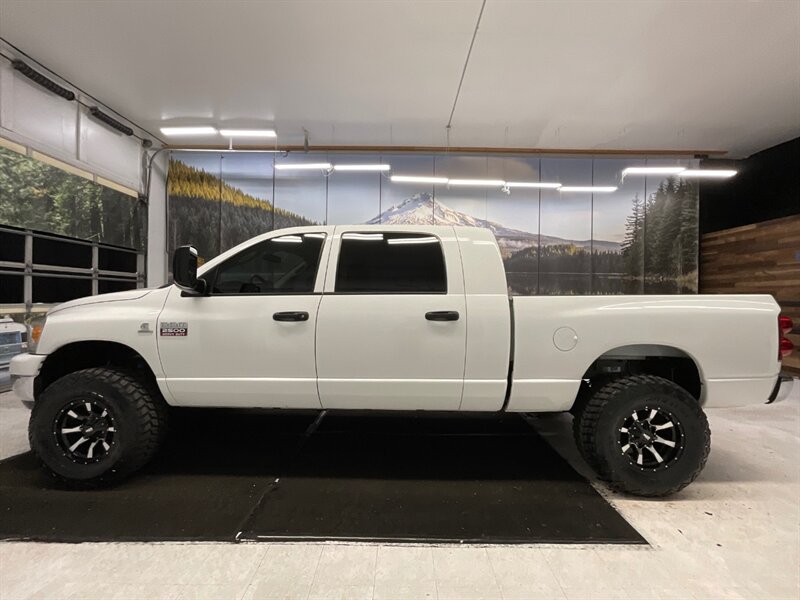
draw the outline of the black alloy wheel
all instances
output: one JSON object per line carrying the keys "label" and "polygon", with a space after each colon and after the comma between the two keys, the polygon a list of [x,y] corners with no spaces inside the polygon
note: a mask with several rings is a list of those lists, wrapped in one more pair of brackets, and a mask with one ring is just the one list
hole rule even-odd
{"label": "black alloy wheel", "polygon": [[684,438],[683,427],[672,413],[661,408],[646,405],[643,409],[635,410],[625,418],[619,430],[618,443],[622,454],[626,456],[637,468],[644,470],[656,470],[669,468],[680,456],[683,450]]}
{"label": "black alloy wheel", "polygon": [[63,407],[55,419],[53,432],[64,454],[74,462],[81,464],[97,463],[109,456],[116,439],[116,428],[114,419],[107,405],[99,398],[88,398],[84,400],[76,400]]}

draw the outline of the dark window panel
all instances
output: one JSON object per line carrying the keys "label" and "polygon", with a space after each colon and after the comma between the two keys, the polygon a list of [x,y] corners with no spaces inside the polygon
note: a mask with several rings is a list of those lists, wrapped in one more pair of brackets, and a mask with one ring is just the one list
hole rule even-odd
{"label": "dark window panel", "polygon": [[137,281],[115,280],[101,280],[98,281],[98,293],[102,294],[136,289],[137,285]]}
{"label": "dark window panel", "polygon": [[33,296],[32,301],[35,303],[57,303],[91,295],[92,289],[92,284],[91,279],[59,277],[39,277],[33,276]]}
{"label": "dark window panel", "polygon": [[433,236],[413,233],[345,233],[342,238],[335,288],[335,292],[384,294],[399,293],[447,293],[445,263],[440,241]]}
{"label": "dark window panel", "polygon": [[75,243],[65,240],[58,240],[46,238],[33,238],[33,260],[34,264],[86,268],[92,268],[92,249],[90,245]]}
{"label": "dark window panel", "polygon": [[19,304],[24,302],[24,295],[23,275],[18,275],[0,274],[0,303],[7,304]]}
{"label": "dark window panel", "polygon": [[133,253],[114,249],[100,247],[98,253],[98,266],[100,270],[114,271],[136,273],[137,269],[137,255]]}
{"label": "dark window panel", "polygon": [[24,258],[25,236],[21,234],[4,231],[0,231],[0,260],[12,262],[24,262]]}

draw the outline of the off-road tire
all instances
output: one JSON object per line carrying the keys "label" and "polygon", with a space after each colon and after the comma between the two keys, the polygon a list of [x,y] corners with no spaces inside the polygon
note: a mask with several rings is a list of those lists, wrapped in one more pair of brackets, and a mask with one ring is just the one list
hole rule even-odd
{"label": "off-road tire", "polygon": [[570,411],[573,416],[572,428],[575,442],[581,456],[593,471],[597,472],[598,468],[597,462],[588,439],[585,438],[581,433],[584,429],[583,419],[586,413],[585,409],[590,399],[608,380],[593,379],[591,383],[582,382],[575,403]]}
{"label": "off-road tire", "polygon": [[[710,432],[707,419],[697,400],[682,387],[664,378],[648,375],[635,375],[608,382],[589,396],[577,410],[574,423],[574,431],[577,445],[599,478],[608,482],[614,489],[637,496],[658,497],[676,493],[695,480],[705,466],[710,450]],[[619,432],[623,422],[634,411],[641,411],[646,408],[657,408],[669,414],[681,428],[681,443],[675,458],[656,469],[645,469],[634,464],[620,449]]]}
{"label": "off-road tire", "polygon": [[[110,368],[90,368],[65,375],[47,387],[34,404],[29,423],[29,439],[32,450],[56,478],[70,487],[89,488],[115,483],[141,468],[154,456],[163,440],[166,431],[168,407],[156,387],[134,372]],[[86,399],[105,407],[114,419],[115,438],[105,456],[97,462],[84,464],[75,461],[59,441],[57,430],[57,420],[66,407]]]}

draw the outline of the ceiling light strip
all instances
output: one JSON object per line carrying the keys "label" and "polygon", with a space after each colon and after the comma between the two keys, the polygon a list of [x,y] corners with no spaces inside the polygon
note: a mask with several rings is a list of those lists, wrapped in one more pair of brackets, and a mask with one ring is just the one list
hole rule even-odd
{"label": "ceiling light strip", "polygon": [[679,174],[686,170],[686,167],[676,166],[647,166],[645,167],[631,167],[625,168],[622,172],[623,178],[628,175],[672,175]]}
{"label": "ceiling light strip", "polygon": [[218,133],[217,128],[210,126],[194,126],[180,127],[174,126],[176,127],[161,127],[160,129],[161,133],[167,136],[183,136],[206,135],[213,135]]}
{"label": "ceiling light strip", "polygon": [[222,136],[230,138],[244,137],[259,138],[263,137],[272,138],[276,138],[278,133],[273,129],[220,129],[219,132]]}
{"label": "ceiling light strip", "polygon": [[506,183],[502,180],[478,179],[448,179],[448,185],[455,186],[466,186],[489,187],[502,187]]}
{"label": "ceiling light strip", "polygon": [[562,183],[552,182],[506,182],[505,186],[509,188],[529,188],[552,189],[557,189],[561,187]]}
{"label": "ceiling light strip", "polygon": [[279,163],[275,165],[275,169],[280,170],[328,170],[332,168],[331,163]]}
{"label": "ceiling light strip", "polygon": [[560,192],[580,192],[603,193],[608,193],[616,191],[618,188],[615,186],[562,186],[558,188]]}
{"label": "ceiling light strip", "polygon": [[391,181],[397,183],[421,183],[444,184],[448,184],[448,178],[444,177],[426,176],[393,175],[390,178]]}
{"label": "ceiling light strip", "polygon": [[724,170],[702,169],[686,169],[679,174],[680,177],[703,178],[729,178],[735,176],[738,172],[735,170]]}
{"label": "ceiling light strip", "polygon": [[333,167],[334,171],[387,171],[391,169],[391,164],[335,164]]}

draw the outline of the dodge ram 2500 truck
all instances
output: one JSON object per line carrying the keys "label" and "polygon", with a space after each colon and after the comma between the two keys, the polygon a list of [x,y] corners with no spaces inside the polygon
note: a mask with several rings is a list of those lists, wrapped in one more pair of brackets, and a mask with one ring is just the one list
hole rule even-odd
{"label": "dodge ram 2500 truck", "polygon": [[771,296],[546,296],[509,298],[500,251],[492,233],[485,229],[437,226],[317,226],[276,231],[251,239],[197,268],[197,252],[188,245],[177,250],[173,262],[174,285],[90,297],[60,304],[49,312],[37,344],[10,364],[16,393],[32,406],[29,432],[32,448],[55,476],[79,485],[104,483],[136,471],[154,455],[164,434],[169,406],[517,412],[572,411],[577,445],[590,465],[617,489],[646,496],[666,495],[685,487],[702,469],[709,453],[710,435],[704,409],[771,401],[781,393],[780,358],[792,345],[783,335],[791,326]]}

